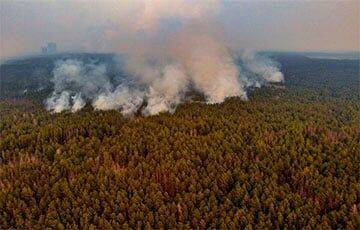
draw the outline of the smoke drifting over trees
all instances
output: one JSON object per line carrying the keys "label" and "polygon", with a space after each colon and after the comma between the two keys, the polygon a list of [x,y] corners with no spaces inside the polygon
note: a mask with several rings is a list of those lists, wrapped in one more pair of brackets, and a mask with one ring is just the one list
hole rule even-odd
{"label": "smoke drifting over trees", "polygon": [[204,95],[208,103],[221,103],[226,97],[237,96],[247,100],[246,89],[251,86],[259,87],[266,82],[279,82],[283,80],[283,75],[272,61],[254,53],[242,52],[239,56],[241,60],[241,66],[237,64],[230,45],[222,34],[221,27],[212,16],[219,8],[218,1],[196,2],[190,5],[188,1],[144,1],[133,15],[133,20],[112,24],[105,27],[98,39],[107,43],[106,47],[112,47],[113,51],[125,55],[123,69],[133,78],[134,84],[130,85],[123,83],[119,85],[112,85],[106,75],[106,66],[83,63],[75,60],[58,61],[53,72],[55,88],[52,97],[47,100],[46,104],[48,109],[55,112],[59,112],[69,109],[76,111],[80,109],[85,105],[85,101],[90,101],[94,108],[103,110],[114,109],[120,109],[125,114],[131,114],[135,112],[146,102],[146,106],[141,110],[144,115],[152,115],[164,111],[172,111],[184,98],[185,93],[191,88],[196,90]]}

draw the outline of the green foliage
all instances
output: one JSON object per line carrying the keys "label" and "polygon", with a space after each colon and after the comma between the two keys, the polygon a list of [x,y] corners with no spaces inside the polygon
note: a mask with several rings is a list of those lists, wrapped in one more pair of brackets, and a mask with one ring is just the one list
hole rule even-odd
{"label": "green foliage", "polygon": [[85,109],[77,113],[48,114],[41,106],[28,101],[4,101],[0,103],[1,114],[0,215],[0,228],[41,228],[45,227],[62,229],[75,228],[212,228],[319,228],[359,228],[360,104],[358,94],[340,93],[349,96],[335,97],[318,91],[304,90],[268,90],[254,91],[251,101],[244,102],[236,98],[229,98],[225,103],[214,105],[195,103],[181,105],[174,114],[163,113],[157,116],[125,118],[117,111],[97,112]]}
{"label": "green foliage", "polygon": [[[76,113],[49,114],[40,103],[45,97],[37,92],[19,96],[17,91],[23,90],[22,82],[12,82],[14,78],[1,76],[2,90],[0,112],[0,228],[38,229],[43,228],[69,229],[78,228],[86,229],[171,228],[188,229],[192,228],[237,229],[294,228],[326,229],[335,228],[360,229],[360,121],[359,63],[355,61],[317,60],[295,57],[277,57],[285,74],[286,89],[279,85],[252,91],[250,100],[245,102],[231,97],[222,104],[208,105],[200,102],[203,96],[190,92],[188,97],[196,101],[179,106],[174,114],[163,113],[158,116],[125,118],[118,111],[93,111],[90,106]],[[4,66],[0,72],[11,74],[19,70],[15,66]],[[14,89],[6,85],[14,83]]]}

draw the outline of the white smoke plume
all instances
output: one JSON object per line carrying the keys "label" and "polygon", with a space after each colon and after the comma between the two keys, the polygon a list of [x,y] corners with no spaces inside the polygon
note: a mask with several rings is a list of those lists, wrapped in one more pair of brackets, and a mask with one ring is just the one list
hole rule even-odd
{"label": "white smoke plume", "polygon": [[285,79],[283,75],[280,71],[276,63],[266,56],[257,54],[256,52],[247,50],[248,51],[243,51],[241,55],[241,60],[243,60],[245,66],[252,72],[261,76],[264,80],[268,82],[275,83],[281,82]]}
{"label": "white smoke plume", "polygon": [[53,94],[53,96],[46,101],[47,109],[52,111],[56,113],[63,112],[61,111],[68,110],[70,107],[70,101],[69,103],[70,96],[69,92],[65,91],[63,91],[59,94]]}
{"label": "white smoke plume", "polygon": [[136,89],[131,89],[125,85],[120,85],[112,92],[108,92],[100,94],[92,103],[93,107],[98,110],[103,110],[120,109],[124,115],[130,115],[136,112],[143,102],[144,93]]}
{"label": "white smoke plume", "polygon": [[81,93],[76,93],[78,94],[74,94],[76,95],[72,97],[73,103],[71,111],[74,112],[75,112],[81,109],[85,106],[86,103],[84,99],[82,98]]}
{"label": "white smoke plume", "polygon": [[60,60],[55,63],[55,67],[53,71],[53,76],[52,81],[54,85],[54,91],[49,99],[47,99],[46,104],[47,109],[54,112],[59,112],[70,109],[74,112],[78,111],[85,106],[87,100],[93,100],[99,93],[111,91],[111,85],[106,74],[106,65],[84,64],[83,62],[71,59],[69,59],[64,61]]}
{"label": "white smoke plume", "polygon": [[221,30],[221,26],[213,18],[220,6],[219,1],[163,0],[138,1],[131,7],[127,15],[131,15],[132,19],[115,21],[101,30],[100,40],[106,42],[100,47],[108,47],[113,52],[122,53],[125,57],[123,68],[136,84],[130,86],[125,83],[118,85],[112,85],[106,75],[106,65],[87,64],[74,60],[59,61],[54,70],[54,92],[52,96],[47,102],[47,108],[54,112],[70,109],[75,112],[85,106],[85,101],[90,102],[94,108],[99,110],[118,109],[124,114],[132,114],[142,108],[143,115],[151,115],[166,111],[172,112],[184,98],[185,94],[190,88],[200,92],[205,96],[207,103],[222,103],[226,97],[237,96],[247,100],[246,89],[252,86],[258,87],[267,82],[278,82],[283,80],[283,76],[276,65],[269,59],[253,53],[243,52],[239,56],[241,60],[239,64],[233,54],[234,52],[229,45]]}

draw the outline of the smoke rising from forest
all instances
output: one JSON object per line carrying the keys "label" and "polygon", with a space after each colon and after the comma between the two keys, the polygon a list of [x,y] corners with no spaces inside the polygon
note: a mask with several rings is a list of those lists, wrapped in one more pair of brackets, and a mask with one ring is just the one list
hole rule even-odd
{"label": "smoke rising from forest", "polygon": [[132,114],[142,108],[143,115],[151,115],[166,111],[173,111],[176,106],[184,100],[185,93],[190,90],[196,90],[205,96],[207,103],[221,103],[226,97],[238,96],[245,100],[247,99],[246,91],[248,87],[259,87],[267,82],[281,82],[284,78],[276,64],[268,58],[248,51],[235,55],[226,37],[222,35],[221,27],[213,17],[219,7],[218,1],[195,2],[183,0],[173,1],[163,1],[144,1],[141,8],[134,13],[131,21],[104,27],[97,40],[105,42],[105,47],[111,47],[112,51],[125,55],[123,69],[133,80],[132,85],[125,82],[115,86],[108,78],[105,64],[91,64],[71,59],[57,62],[53,71],[54,92],[46,102],[47,109],[57,113],[66,110],[77,111],[85,106],[86,102],[90,102],[94,108],[99,110],[120,109],[123,114]]}

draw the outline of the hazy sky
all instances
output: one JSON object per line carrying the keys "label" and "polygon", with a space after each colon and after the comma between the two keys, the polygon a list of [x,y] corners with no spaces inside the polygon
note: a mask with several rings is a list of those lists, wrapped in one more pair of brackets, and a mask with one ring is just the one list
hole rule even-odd
{"label": "hazy sky", "polygon": [[[162,15],[161,20],[166,22],[165,30],[173,26],[179,26],[175,20],[171,21],[173,15],[185,15],[189,10],[193,13],[192,17],[201,17],[199,8],[205,8],[216,3],[216,7],[209,7],[214,21],[225,35],[232,47],[241,49],[246,48],[262,50],[325,51],[342,51],[359,50],[360,43],[359,39],[360,17],[359,13],[360,1],[337,1],[333,0],[311,1],[231,1],[202,0],[194,1],[184,0],[189,6],[175,5],[169,0],[150,7],[149,13]],[[0,36],[1,43],[0,58],[22,55],[23,54],[40,52],[41,47],[48,41],[56,42],[60,51],[75,50],[102,51],[111,52],[116,50],[117,43],[126,44],[121,41],[129,38],[127,34],[133,25],[131,22],[139,10],[143,8],[143,0],[137,1],[130,1],[122,0],[76,1],[0,0],[1,31]],[[142,23],[148,23],[146,16]]]}

